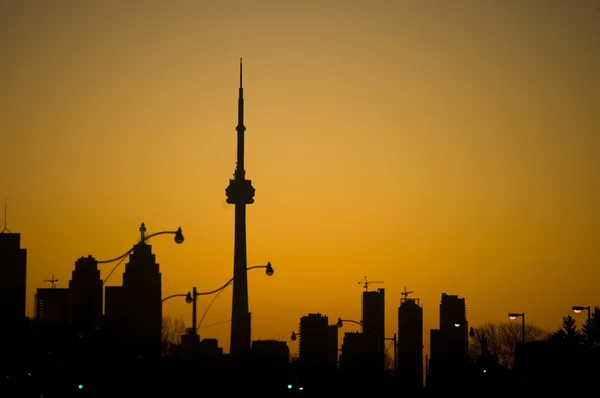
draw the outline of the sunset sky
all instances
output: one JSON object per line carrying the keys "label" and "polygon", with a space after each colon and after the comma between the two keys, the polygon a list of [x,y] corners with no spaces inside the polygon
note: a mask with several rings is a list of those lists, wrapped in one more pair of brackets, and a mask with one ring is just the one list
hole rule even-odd
{"label": "sunset sky", "polygon": [[[400,1],[311,0],[247,1],[1,1],[0,5],[0,199],[8,198],[7,229],[21,234],[22,246],[28,250],[27,312],[32,317],[35,290],[54,274],[66,288],[77,258],[90,254],[101,260],[119,256],[137,242],[141,221],[152,232],[182,227],[186,241],[177,246],[169,235],[151,240],[162,274],[162,295],[214,289],[232,277],[234,209],[225,203],[225,189],[235,168],[239,57],[243,57],[246,116],[246,171],[256,190],[255,203],[247,209],[248,266],[272,262],[276,273],[269,278],[260,270],[249,272],[250,309],[253,313],[252,339],[285,339],[295,353],[298,343],[288,340],[303,315],[317,311],[330,317],[360,320],[362,279],[385,281],[372,287],[386,289],[386,332],[390,336],[397,331],[397,309],[404,286],[424,303],[425,352],[429,352],[429,329],[438,327],[441,292],[466,297],[469,325],[508,321],[507,312],[525,312],[527,322],[554,331],[574,305],[600,305],[600,7],[598,1]],[[231,287],[217,299],[205,318],[204,326],[230,320]],[[216,337],[228,353],[230,323],[199,328],[201,337]],[[175,298],[164,303],[163,314],[191,320],[191,306]],[[121,285],[123,266],[106,283]],[[199,318],[211,299],[200,297]],[[113,265],[101,265],[104,279]],[[341,332],[359,330],[350,323]]]}

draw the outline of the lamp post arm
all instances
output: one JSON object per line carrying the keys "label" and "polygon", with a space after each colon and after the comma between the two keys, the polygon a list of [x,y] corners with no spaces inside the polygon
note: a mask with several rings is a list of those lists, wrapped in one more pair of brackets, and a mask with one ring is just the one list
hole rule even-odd
{"label": "lamp post arm", "polygon": [[256,266],[252,266],[247,268],[246,270],[248,271],[253,269],[262,268],[266,268],[269,266],[267,265],[258,265]]}
{"label": "lamp post arm", "polygon": [[[135,250],[135,244],[133,247],[123,254],[115,258],[107,260],[97,261],[98,264],[110,263],[121,260],[122,259],[131,253]],[[161,231],[149,235],[144,237],[138,244],[140,244],[153,237],[158,235],[165,234],[172,234],[176,235],[180,232],[178,231]]]}
{"label": "lamp post arm", "polygon": [[230,280],[220,287],[216,289],[210,291],[204,292],[198,292],[197,291],[196,296],[208,295],[216,293],[224,289],[230,284],[233,282],[234,278],[231,278]]}
{"label": "lamp post arm", "polygon": [[363,326],[362,322],[353,320],[349,320],[343,319],[340,321],[345,322],[347,322],[354,323],[360,326]]}
{"label": "lamp post arm", "polygon": [[176,297],[185,297],[188,295],[186,294],[173,294],[175,295],[171,295],[166,297],[161,300],[161,302],[163,302],[169,299]]}
{"label": "lamp post arm", "polygon": [[[225,284],[218,288],[210,291],[204,292],[198,292],[197,291],[196,296],[209,295],[216,293],[224,289],[234,281],[234,280],[233,276],[232,278],[225,283]],[[261,265],[259,266],[252,266],[247,268],[247,271],[250,270],[258,268],[266,268],[269,266],[265,265]]]}

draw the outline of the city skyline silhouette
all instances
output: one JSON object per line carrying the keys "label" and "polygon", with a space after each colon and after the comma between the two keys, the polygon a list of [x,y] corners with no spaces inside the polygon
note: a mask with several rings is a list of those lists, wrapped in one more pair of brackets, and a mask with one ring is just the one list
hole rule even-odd
{"label": "city skyline silhouette", "polygon": [[[249,128],[246,165],[259,185],[260,199],[248,214],[248,266],[272,261],[278,272],[273,279],[248,273],[252,339],[281,337],[295,354],[297,347],[288,338],[301,316],[318,312],[333,318],[360,319],[362,288],[355,283],[366,275],[386,289],[386,336],[393,335],[403,286],[415,292],[423,305],[425,354],[429,346],[429,330],[437,328],[441,292],[466,298],[470,325],[506,322],[508,311],[527,313],[527,322],[553,332],[573,305],[599,305],[597,240],[600,211],[597,105],[598,29],[593,12],[584,8],[559,8],[511,5],[472,5],[467,13],[445,4],[436,10],[408,3],[350,6],[341,11],[332,4],[289,6],[256,15],[242,3],[236,11],[213,5],[186,10],[183,5],[139,9],[132,5],[85,9],[42,5],[34,11],[16,5],[0,19],[7,33],[0,41],[10,61],[0,68],[8,78],[1,129],[0,197],[8,198],[6,228],[21,235],[21,245],[28,250],[26,314],[33,316],[34,292],[56,276],[58,289],[66,287],[75,262],[80,257],[112,258],[135,244],[141,221],[153,232],[182,225],[187,241],[181,248],[159,239],[151,242],[163,276],[162,295],[211,290],[232,277],[234,213],[223,197],[223,186],[234,156],[237,58],[246,59],[246,118]],[[231,299],[228,291],[214,302],[206,317],[201,337],[214,337],[229,352]],[[171,300],[163,306],[163,314],[190,322],[191,308],[182,300]],[[121,285],[119,271],[109,279],[108,286]],[[200,314],[209,306],[210,298],[198,299]],[[99,265],[103,280],[113,267]],[[244,31],[250,13],[259,19]],[[212,20],[200,25],[198,14]],[[521,18],[510,17],[514,6]],[[573,315],[580,326],[585,316]]]}

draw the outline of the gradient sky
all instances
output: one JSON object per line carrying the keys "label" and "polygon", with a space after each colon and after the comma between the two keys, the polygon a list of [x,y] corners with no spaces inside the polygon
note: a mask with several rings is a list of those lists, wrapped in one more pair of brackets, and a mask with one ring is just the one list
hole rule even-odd
{"label": "gradient sky", "polygon": [[[253,338],[287,339],[297,329],[300,316],[316,311],[333,318],[360,319],[362,287],[357,283],[366,276],[386,289],[387,335],[396,333],[399,300],[405,285],[424,305],[426,353],[429,329],[437,327],[441,292],[466,297],[469,324],[507,321],[507,312],[525,312],[529,322],[548,329],[557,329],[572,305],[600,305],[600,79],[600,4],[596,1],[290,1],[113,1],[2,1],[0,7],[0,198],[8,198],[8,230],[22,234],[22,246],[28,249],[28,314],[33,315],[33,295],[53,273],[65,288],[77,258],[91,254],[100,260],[121,255],[137,241],[139,223],[145,222],[150,233],[182,226],[187,241],[176,246],[168,236],[151,240],[163,277],[163,295],[215,289],[232,276],[234,207],[225,203],[225,189],[235,167],[239,57],[243,57],[246,106],[246,170],[256,189],[256,202],[248,208],[248,265],[273,263],[276,273],[268,279],[261,270],[249,273],[250,308],[253,313]],[[230,320],[231,289],[216,299],[203,324]],[[229,323],[200,328],[201,337],[215,337],[229,351]],[[191,307],[175,298],[164,304],[164,314],[190,319]],[[123,267],[110,277],[106,285],[121,285]],[[198,307],[200,316],[211,298],[202,297]],[[112,265],[102,265],[105,278]],[[349,323],[342,331],[358,330]]]}

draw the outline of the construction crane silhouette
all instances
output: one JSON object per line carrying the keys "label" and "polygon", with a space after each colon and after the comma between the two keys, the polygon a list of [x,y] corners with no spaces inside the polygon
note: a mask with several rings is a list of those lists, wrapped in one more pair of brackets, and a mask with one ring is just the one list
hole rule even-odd
{"label": "construction crane silhouette", "polygon": [[413,291],[408,291],[407,292],[406,287],[404,287],[404,291],[402,292],[401,293],[402,297],[403,295],[403,300],[407,300],[408,299],[408,295],[414,293]]}
{"label": "construction crane silhouette", "polygon": [[55,279],[54,274],[53,274],[50,280],[44,280],[44,282],[49,282],[51,284],[51,288],[56,288],[56,282],[58,282],[58,279]]}
{"label": "construction crane silhouette", "polygon": [[359,280],[358,284],[363,284],[365,291],[368,291],[368,287],[370,284],[383,283],[385,282],[381,281],[369,281],[365,275],[364,280],[364,282],[360,282]]}

